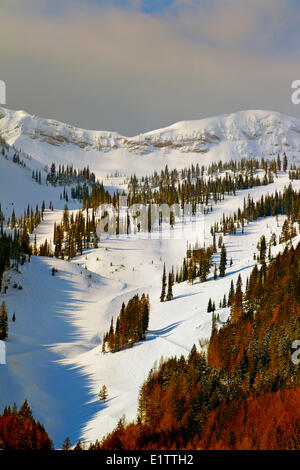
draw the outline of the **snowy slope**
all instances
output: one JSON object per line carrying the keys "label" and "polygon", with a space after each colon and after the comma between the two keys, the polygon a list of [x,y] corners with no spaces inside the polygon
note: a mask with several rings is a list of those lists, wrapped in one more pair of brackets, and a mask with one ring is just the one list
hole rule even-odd
{"label": "snowy slope", "polygon": [[[226,197],[205,219],[203,231],[194,233],[192,223],[185,228],[183,239],[160,239],[144,240],[133,237],[123,240],[108,240],[101,242],[98,249],[90,249],[70,262],[56,259],[32,257],[31,263],[22,267],[22,275],[10,270],[6,275],[6,283],[11,278],[8,293],[0,296],[0,301],[6,300],[10,316],[16,312],[16,322],[9,322],[8,365],[0,367],[0,378],[2,386],[0,396],[0,408],[15,401],[19,404],[27,397],[35,414],[45,425],[58,447],[67,434],[73,441],[81,436],[88,442],[100,438],[114,427],[124,412],[128,420],[136,416],[138,394],[141,383],[147,376],[151,367],[163,357],[187,354],[194,343],[198,345],[199,338],[209,338],[211,327],[211,315],[205,311],[210,297],[218,303],[229,290],[231,278],[235,283],[240,272],[244,281],[254,265],[253,256],[259,238],[264,232],[268,241],[272,232],[280,233],[284,217],[278,218],[278,226],[275,218],[260,220],[245,227],[245,233],[225,237],[228,256],[233,258],[233,265],[228,269],[226,277],[215,281],[211,278],[205,283],[195,282],[193,286],[186,283],[174,286],[174,301],[160,303],[161,277],[164,260],[168,268],[181,264],[186,248],[186,240],[211,241],[210,226],[220,219],[222,213],[228,214],[243,205],[243,199],[249,193],[257,200],[261,194],[281,190],[289,182],[286,175],[280,174],[272,185],[245,191],[239,191],[236,197]],[[127,301],[137,292],[149,293],[151,305],[150,322],[146,340],[129,349],[114,354],[101,352],[101,340],[104,332],[108,330],[111,318],[117,316],[123,301]],[[46,211],[45,220],[36,230],[38,241],[52,237],[54,223],[61,215],[61,211]],[[105,404],[100,402],[97,394],[104,383],[108,387],[109,399]],[[221,321],[225,321],[229,313],[228,309],[217,310]],[[59,270],[55,276],[51,276],[51,269],[54,265]],[[13,288],[14,283],[22,284],[23,290]],[[294,186],[299,189],[300,181],[294,181]],[[218,253],[214,259],[219,264]],[[274,247],[275,253],[281,247]]]}
{"label": "snowy slope", "polygon": [[[56,208],[64,209],[65,201],[60,200],[60,195],[63,191],[63,188],[43,185],[40,185],[33,180],[29,168],[23,168],[9,160],[4,159],[0,154],[0,202],[2,206],[2,211],[6,217],[10,217],[14,208],[15,214],[19,217],[23,215],[24,209],[26,209],[28,203],[34,210],[37,204],[40,208],[44,199],[45,205],[48,209],[51,200]],[[77,201],[69,201],[69,208],[77,208],[82,205]]]}
{"label": "snowy slope", "polygon": [[61,163],[70,163],[79,168],[88,165],[100,178],[117,169],[126,174],[136,173],[141,175],[154,170],[163,168],[167,164],[173,168],[181,168],[192,163],[207,164],[213,161],[258,157],[273,158],[279,153],[286,152],[290,162],[300,162],[300,120],[276,112],[256,110],[243,111],[227,115],[223,115],[205,119],[179,122],[168,127],[149,132],[133,137],[125,137],[115,132],[83,130],[57,121],[30,115],[24,111],[11,111],[1,107],[0,112],[0,134],[5,140],[26,152],[42,164]]}
{"label": "snowy slope", "polygon": [[[5,300],[9,313],[9,336],[6,346],[7,364],[0,367],[0,409],[2,410],[5,404],[21,403],[28,397],[35,416],[47,426],[57,445],[61,444],[67,433],[73,440],[79,437],[80,429],[98,408],[88,405],[90,395],[81,374],[74,372],[70,373],[67,367],[56,362],[58,358],[47,345],[64,341],[74,341],[78,348],[83,345],[78,344],[77,331],[67,317],[76,314],[84,298],[88,298],[87,282],[78,269],[72,264],[55,260],[55,265],[59,272],[54,278],[51,274],[51,268],[54,264],[51,259],[32,257],[31,262],[24,266],[23,274],[19,274],[12,270],[6,275],[6,282],[9,286],[8,292],[1,300]],[[16,316],[15,324],[10,320],[14,311]],[[13,287],[22,285],[22,290]]]}
{"label": "snowy slope", "polygon": [[[30,262],[21,267],[20,274],[11,269],[4,277],[9,292],[0,294],[0,302],[6,301],[9,313],[9,338],[7,344],[7,365],[0,367],[0,409],[14,401],[19,405],[27,397],[37,418],[43,422],[58,448],[67,434],[73,441],[81,436],[88,442],[100,438],[114,427],[124,412],[130,420],[136,415],[139,388],[153,366],[163,357],[185,354],[202,338],[210,337],[211,315],[205,311],[210,297],[218,304],[240,273],[245,281],[253,266],[253,255],[262,232],[269,239],[272,233],[280,234],[284,217],[260,220],[245,227],[245,233],[225,237],[228,259],[233,258],[233,265],[227,271],[225,278],[214,281],[211,277],[206,283],[182,284],[174,286],[174,300],[160,304],[161,277],[164,261],[168,269],[181,264],[186,252],[186,242],[211,243],[210,227],[224,215],[232,214],[249,194],[256,200],[263,194],[279,191],[289,184],[288,176],[280,171],[272,184],[238,192],[236,196],[227,196],[205,218],[201,230],[195,232],[191,223],[183,228],[176,223],[173,240],[166,237],[145,240],[134,237],[121,240],[111,239],[100,242],[99,248],[88,250],[70,262],[53,258],[32,257]],[[31,177],[31,170],[42,170],[53,161],[59,164],[72,163],[77,169],[88,165],[100,178],[117,170],[122,174],[144,174],[165,166],[181,168],[192,163],[206,164],[212,161],[238,159],[245,157],[273,157],[286,151],[289,161],[300,161],[300,121],[277,113],[262,111],[248,111],[196,121],[187,121],[128,139],[114,132],[88,131],[54,121],[0,108],[0,134],[8,143],[29,154],[25,169],[0,155],[0,202],[5,213],[10,216],[13,208],[21,216],[28,203],[33,205],[52,200],[55,211],[45,210],[44,220],[35,231],[38,244],[53,238],[53,225],[61,220],[64,203],[60,198],[61,188],[37,184]],[[149,294],[151,306],[149,331],[146,340],[130,348],[114,354],[101,352],[101,341],[110,324],[111,316],[117,317],[123,301],[128,301],[136,292]],[[108,387],[109,399],[104,405],[96,395],[104,383]],[[124,177],[104,179],[106,185],[124,186]],[[221,321],[225,321],[229,313],[228,309],[219,309]],[[52,266],[59,270],[55,276],[50,275]],[[75,211],[80,207],[73,202],[69,208]],[[293,181],[293,186],[300,190],[300,181]],[[15,311],[16,323],[10,320]],[[272,248],[275,254],[282,246]],[[14,288],[14,284],[21,285],[22,289]],[[214,260],[219,264],[219,253]]]}

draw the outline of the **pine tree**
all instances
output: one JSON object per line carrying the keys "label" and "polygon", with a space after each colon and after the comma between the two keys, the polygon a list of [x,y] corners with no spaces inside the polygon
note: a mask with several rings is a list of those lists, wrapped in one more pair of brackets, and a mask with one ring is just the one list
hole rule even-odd
{"label": "pine tree", "polygon": [[141,299],[137,293],[135,296],[130,299],[127,305],[123,303],[118,317],[117,318],[115,328],[114,327],[113,319],[112,317],[110,329],[103,337],[102,348],[102,353],[106,352],[106,346],[110,352],[114,353],[129,345],[132,347],[136,342],[145,339],[145,333],[148,328],[150,309],[149,295],[142,294]]}
{"label": "pine tree", "polygon": [[220,269],[220,277],[224,277],[225,275],[227,260],[226,249],[224,244],[223,244],[221,249],[220,264],[219,271]]}
{"label": "pine tree", "polygon": [[227,306],[229,307],[231,306],[234,294],[235,293],[233,280],[231,280],[231,284],[230,289],[228,296],[228,301]]}
{"label": "pine tree", "polygon": [[212,323],[211,336],[213,336],[217,329],[217,319],[215,314],[213,310],[212,315]]}
{"label": "pine tree", "polygon": [[65,231],[68,231],[69,227],[69,215],[68,206],[66,203],[64,207],[63,219],[63,223]]}
{"label": "pine tree", "polygon": [[160,298],[160,302],[164,302],[166,294],[166,288],[167,284],[166,279],[166,268],[164,263],[163,275],[162,280],[162,289]]}
{"label": "pine tree", "polygon": [[216,253],[217,253],[216,238],[216,236],[214,232],[213,235],[213,252]]}
{"label": "pine tree", "polygon": [[16,224],[16,220],[17,220],[16,218],[14,208],[12,213],[11,220],[11,227],[14,228]]}
{"label": "pine tree", "polygon": [[26,398],[25,400],[19,411],[19,416],[26,417],[32,419],[33,417],[31,409],[28,403],[27,399]]}
{"label": "pine tree", "polygon": [[285,219],[284,224],[283,222],[282,230],[280,238],[280,243],[287,242],[290,238],[290,228],[288,219]]}
{"label": "pine tree", "polygon": [[259,260],[261,264],[265,264],[266,252],[267,248],[265,236],[263,234],[260,239],[259,245],[258,247],[260,252],[259,256]]}
{"label": "pine tree", "polygon": [[80,451],[84,450],[84,445],[81,443],[80,439],[74,448],[75,451]]}
{"label": "pine tree", "polygon": [[172,279],[172,275],[173,274],[169,273],[168,280],[168,289],[167,293],[166,300],[169,301],[173,299],[173,295],[172,288],[173,283]]}
{"label": "pine tree", "polygon": [[277,167],[278,171],[281,171],[281,161],[279,153],[277,156]]}
{"label": "pine tree", "polygon": [[0,339],[2,340],[6,340],[8,337],[8,315],[5,302],[3,301],[0,307]]}
{"label": "pine tree", "polygon": [[217,267],[215,263],[214,272],[214,280],[218,279],[217,278]]}
{"label": "pine tree", "polygon": [[103,385],[101,389],[100,390],[98,395],[101,401],[105,402],[108,398],[108,393],[106,385]]}
{"label": "pine tree", "polygon": [[236,287],[235,293],[232,301],[231,312],[231,318],[233,322],[235,322],[239,320],[243,315],[243,301],[242,282],[241,275],[239,274]]}
{"label": "pine tree", "polygon": [[218,241],[218,248],[221,248],[223,244],[223,239],[222,235],[220,235]]}
{"label": "pine tree", "polygon": [[71,442],[69,438],[70,437],[66,437],[62,445],[61,450],[70,450],[71,446]]}
{"label": "pine tree", "polygon": [[285,153],[284,152],[283,165],[283,171],[286,172],[287,170],[288,163],[287,161],[287,157]]}

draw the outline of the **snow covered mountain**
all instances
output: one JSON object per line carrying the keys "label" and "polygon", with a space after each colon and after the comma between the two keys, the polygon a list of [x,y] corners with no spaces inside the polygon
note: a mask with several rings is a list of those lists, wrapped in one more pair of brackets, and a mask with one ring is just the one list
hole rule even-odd
{"label": "snow covered mountain", "polygon": [[[188,355],[193,345],[211,335],[211,313],[207,312],[208,300],[213,297],[217,306],[228,291],[232,280],[235,285],[240,273],[244,284],[254,265],[253,257],[260,235],[265,232],[268,241],[273,233],[280,235],[285,217],[281,216],[278,220],[274,217],[254,221],[246,226],[243,234],[225,235],[228,259],[233,258],[233,264],[228,269],[225,277],[214,281],[212,274],[206,283],[181,283],[174,286],[174,299],[170,302],[160,302],[161,278],[164,261],[168,269],[179,265],[186,253],[186,244],[199,238],[191,223],[184,228],[185,239],[139,239],[134,236],[125,240],[103,240],[97,249],[90,249],[70,261],[53,258],[35,256],[17,271],[12,269],[6,273],[4,281],[8,288],[6,294],[0,292],[0,303],[5,300],[9,314],[9,338],[7,344],[7,366],[0,366],[0,409],[15,402],[19,405],[27,398],[35,415],[45,426],[58,448],[67,434],[74,444],[79,437],[88,443],[100,439],[114,428],[124,413],[129,421],[136,417],[140,387],[152,368],[163,358]],[[111,318],[120,312],[122,303],[143,292],[150,294],[151,307],[149,328],[146,340],[133,347],[114,353],[103,354],[101,340],[110,326]],[[208,245],[211,241],[210,227],[220,220],[223,213],[227,216],[243,204],[244,197],[248,194],[256,200],[269,193],[282,191],[289,183],[288,175],[281,172],[273,184],[240,192],[235,196],[227,196],[206,217],[206,229],[202,241]],[[52,239],[54,223],[61,221],[64,211],[55,208],[54,212],[46,210],[44,220],[35,231],[38,242]],[[98,393],[104,384],[108,387],[109,399],[105,404],[99,400]],[[223,323],[228,319],[229,308],[218,308],[217,313]],[[273,256],[285,246],[272,247]],[[300,181],[293,181],[294,188],[300,190]],[[215,254],[214,262],[219,263],[219,254]],[[50,274],[53,267],[58,271],[54,276]],[[35,185],[41,192],[46,186]],[[14,323],[11,318],[14,312],[17,317]]]}
{"label": "snow covered mountain", "polygon": [[[0,410],[14,402],[19,405],[27,398],[37,419],[44,423],[57,448],[68,434],[74,444],[79,437],[88,443],[100,439],[114,428],[123,414],[131,421],[136,415],[140,386],[161,359],[188,354],[194,344],[205,343],[211,332],[211,313],[207,312],[209,298],[215,300],[221,324],[228,320],[229,308],[220,305],[232,282],[236,284],[240,273],[244,285],[255,263],[253,258],[260,235],[264,233],[268,241],[274,233],[279,238],[286,217],[270,217],[253,221],[238,233],[224,236],[228,259],[233,259],[224,277],[214,280],[212,273],[206,283],[182,283],[174,285],[174,299],[170,302],[160,302],[162,273],[165,262],[168,270],[181,265],[188,243],[199,241],[207,247],[212,241],[210,227],[239,209],[248,195],[256,201],[264,195],[282,191],[291,182],[287,173],[280,170],[271,184],[238,191],[235,196],[226,194],[205,217],[203,231],[195,231],[194,222],[175,226],[175,233],[183,234],[179,238],[165,237],[142,239],[135,235],[123,240],[112,239],[102,240],[98,247],[86,249],[83,254],[71,260],[34,256],[17,270],[13,267],[5,273],[0,302],[5,301],[9,315],[9,336],[6,344],[7,364],[0,367]],[[11,146],[0,160],[0,200],[4,214],[10,218],[13,208],[17,216],[21,216],[28,205],[46,203],[44,219],[31,236],[38,244],[53,240],[54,225],[62,220],[65,201],[59,198],[63,188],[44,184],[46,175],[45,166],[55,162],[59,164],[71,163],[79,169],[88,164],[98,177],[115,172],[143,174],[166,166],[180,168],[195,163],[206,165],[213,161],[258,157],[271,158],[286,151],[289,161],[300,162],[300,120],[277,113],[264,111],[248,111],[196,121],[187,121],[131,138],[127,138],[116,133],[84,130],[51,120],[42,119],[23,112],[0,108],[0,135]],[[102,338],[124,303],[137,294],[149,293],[151,305],[149,329],[145,341],[113,354],[102,352]],[[105,178],[105,186],[126,185],[125,178]],[[108,387],[109,399],[104,403],[99,400],[98,392],[104,384]],[[74,217],[81,206],[80,200],[67,203]],[[32,170],[42,172],[42,185],[32,178]],[[14,162],[14,149],[20,149],[21,164]],[[285,245],[271,246],[271,255],[276,255]],[[300,179],[292,182],[294,189],[300,190]],[[220,253],[215,253],[213,261],[218,266]],[[48,210],[50,200],[55,210]],[[298,244],[300,235],[293,241]]]}
{"label": "snow covered mountain", "polygon": [[195,162],[206,165],[214,161],[258,157],[271,158],[285,151],[290,162],[300,162],[300,120],[276,112],[257,110],[250,110],[198,120],[178,122],[168,127],[131,137],[125,137],[115,132],[86,130],[49,119],[43,119],[29,114],[23,111],[12,111],[2,107],[0,111],[0,135],[9,143],[26,152],[43,165],[53,162],[62,163],[72,163],[79,168],[89,163],[91,169],[100,175],[118,169],[128,174],[134,171],[141,174],[167,165],[179,168]]}

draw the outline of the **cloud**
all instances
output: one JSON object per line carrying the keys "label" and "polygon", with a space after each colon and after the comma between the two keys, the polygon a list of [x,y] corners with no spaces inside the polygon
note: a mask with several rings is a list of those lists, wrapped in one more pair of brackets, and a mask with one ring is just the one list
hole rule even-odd
{"label": "cloud", "polygon": [[68,1],[2,0],[2,24],[4,76],[7,86],[7,106],[14,108],[23,108],[40,115],[68,121],[83,127],[112,129],[131,135],[139,132],[168,124],[181,119],[189,119],[247,108],[269,108],[296,113],[289,100],[291,81],[298,78],[299,53],[292,46],[300,39],[297,25],[299,14],[292,1],[284,0],[252,0],[196,1],[190,0],[174,1],[160,12],[145,13],[143,1],[111,2]]}

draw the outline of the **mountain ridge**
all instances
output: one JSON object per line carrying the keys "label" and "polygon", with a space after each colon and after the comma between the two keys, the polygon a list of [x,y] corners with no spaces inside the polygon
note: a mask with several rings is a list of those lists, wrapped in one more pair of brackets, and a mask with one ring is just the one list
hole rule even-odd
{"label": "mountain ridge", "polygon": [[166,164],[178,168],[195,163],[206,165],[219,161],[240,160],[244,158],[259,158],[272,159],[286,151],[289,163],[300,163],[300,119],[287,116],[278,112],[258,110],[247,110],[198,120],[180,121],[169,126],[151,131],[131,137],[127,137],[113,131],[98,131],[82,129],[51,119],[44,119],[23,111],[13,111],[0,106],[0,136],[10,144],[32,156],[44,166],[52,163],[73,164],[77,167],[88,165],[98,175],[119,169],[128,175],[128,168],[137,168],[140,174],[163,168]]}

